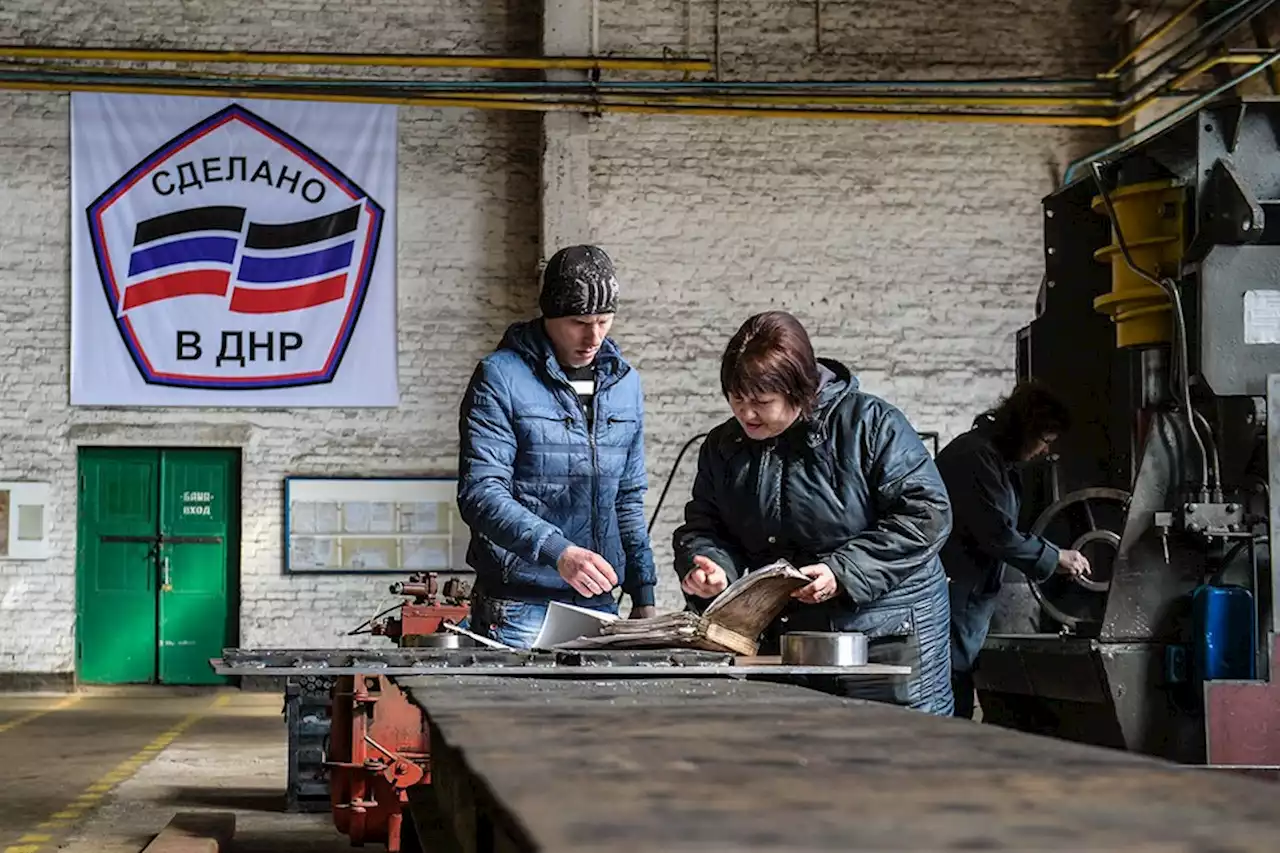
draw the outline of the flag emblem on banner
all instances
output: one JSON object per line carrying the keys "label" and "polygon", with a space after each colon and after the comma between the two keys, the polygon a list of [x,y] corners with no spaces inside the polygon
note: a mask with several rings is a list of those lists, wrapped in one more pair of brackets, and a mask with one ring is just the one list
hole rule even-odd
{"label": "flag emblem on banner", "polygon": [[[90,241],[107,305],[134,362],[146,382],[192,388],[280,388],[332,381],[357,325],[370,284],[382,233],[384,209],[360,187],[307,144],[239,105],[230,105],[195,123],[126,171],[87,208]],[[330,146],[342,150],[349,142],[329,139]]]}
{"label": "flag emblem on banner", "polygon": [[193,295],[229,297],[229,312],[259,314],[297,311],[343,299],[353,260],[360,209],[359,204],[334,213],[300,222],[280,223],[249,223],[245,232],[246,209],[237,207],[219,206],[185,209],[139,222],[135,231],[122,310],[126,311],[161,300]]}

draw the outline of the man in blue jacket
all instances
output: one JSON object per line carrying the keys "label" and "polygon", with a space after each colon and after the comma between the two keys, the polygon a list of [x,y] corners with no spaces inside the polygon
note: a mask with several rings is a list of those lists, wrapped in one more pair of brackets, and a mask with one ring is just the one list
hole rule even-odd
{"label": "man in blue jacket", "polygon": [[940,555],[949,581],[952,683],[955,700],[954,716],[972,718],[974,710],[973,671],[986,638],[1007,564],[1036,582],[1044,582],[1056,572],[1072,576],[1088,576],[1091,564],[1081,552],[1060,548],[1044,538],[1018,530],[1021,502],[1020,466],[1046,453],[1050,446],[1071,423],[1067,407],[1047,389],[1032,380],[1019,385],[998,407],[977,417],[971,430],[957,437],[939,453],[936,464],[948,492],[953,510],[952,532]]}
{"label": "man in blue jacket", "polygon": [[643,404],[640,378],[608,336],[617,306],[619,287],[611,259],[596,246],[571,246],[555,253],[543,272],[539,319],[511,325],[495,352],[481,360],[473,375],[460,409],[459,509],[472,534],[466,560],[477,574],[470,621],[473,630],[514,647],[529,648],[539,633],[551,600],[616,614],[615,587],[630,597],[632,618],[653,616],[656,576],[644,513],[647,484],[643,440]]}

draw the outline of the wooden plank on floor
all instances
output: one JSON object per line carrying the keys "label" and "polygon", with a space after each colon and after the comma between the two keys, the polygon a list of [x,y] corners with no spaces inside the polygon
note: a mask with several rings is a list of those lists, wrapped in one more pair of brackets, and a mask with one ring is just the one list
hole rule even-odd
{"label": "wooden plank on floor", "polygon": [[173,817],[165,828],[144,848],[143,853],[225,853],[229,848],[235,832],[236,816],[230,812],[179,812]]}

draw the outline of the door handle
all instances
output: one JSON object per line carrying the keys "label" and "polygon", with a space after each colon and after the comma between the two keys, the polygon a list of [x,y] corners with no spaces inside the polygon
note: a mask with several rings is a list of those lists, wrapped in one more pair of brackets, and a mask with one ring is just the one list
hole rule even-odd
{"label": "door handle", "polygon": [[161,588],[162,591],[172,591],[173,587],[171,582],[170,563],[170,558],[166,555],[161,558],[162,583]]}

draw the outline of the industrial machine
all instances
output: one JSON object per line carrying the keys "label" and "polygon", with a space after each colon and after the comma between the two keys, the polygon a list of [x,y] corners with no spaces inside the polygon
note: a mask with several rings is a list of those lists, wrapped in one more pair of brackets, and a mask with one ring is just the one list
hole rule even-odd
{"label": "industrial machine", "polygon": [[[349,805],[352,798],[359,800],[372,775],[361,768],[367,758],[358,752],[365,740],[351,736],[352,710],[358,707],[351,678],[341,682],[321,669],[298,672],[285,677],[284,711],[288,732],[288,784],[286,799],[289,811],[308,812],[335,810],[335,818],[352,838],[362,837],[366,825],[362,819],[351,822]],[[437,572],[411,574],[408,580],[390,584],[390,594],[407,598],[350,631],[352,635],[365,633],[387,638],[399,648],[460,648],[471,644],[465,636],[445,630],[445,624],[464,625],[469,615],[470,582],[453,576],[441,584]],[[386,836],[388,815],[377,813],[371,830]],[[335,690],[341,692],[342,699],[334,706]],[[342,757],[337,762],[330,760],[336,753]]]}
{"label": "industrial machine", "polygon": [[401,647],[458,647],[458,635],[445,631],[445,624],[461,625],[468,619],[471,585],[459,578],[449,578],[441,588],[436,572],[412,574],[407,582],[398,582],[391,585],[390,593],[411,599],[391,608],[399,613],[395,616],[378,615],[370,624],[371,634],[388,637]]}
{"label": "industrial machine", "polygon": [[1038,586],[1007,568],[997,614],[974,676],[984,720],[1000,725],[1212,767],[1280,767],[1280,642],[1277,635],[1276,492],[1280,487],[1280,100],[1266,98],[1216,103],[1104,162],[1043,200],[1046,273],[1033,320],[1017,337],[1018,376],[1043,380],[1070,404],[1075,424],[1045,463],[1026,472],[1026,523],[1058,545],[1083,550],[1093,563],[1093,577],[1075,582],[1059,575]]}

